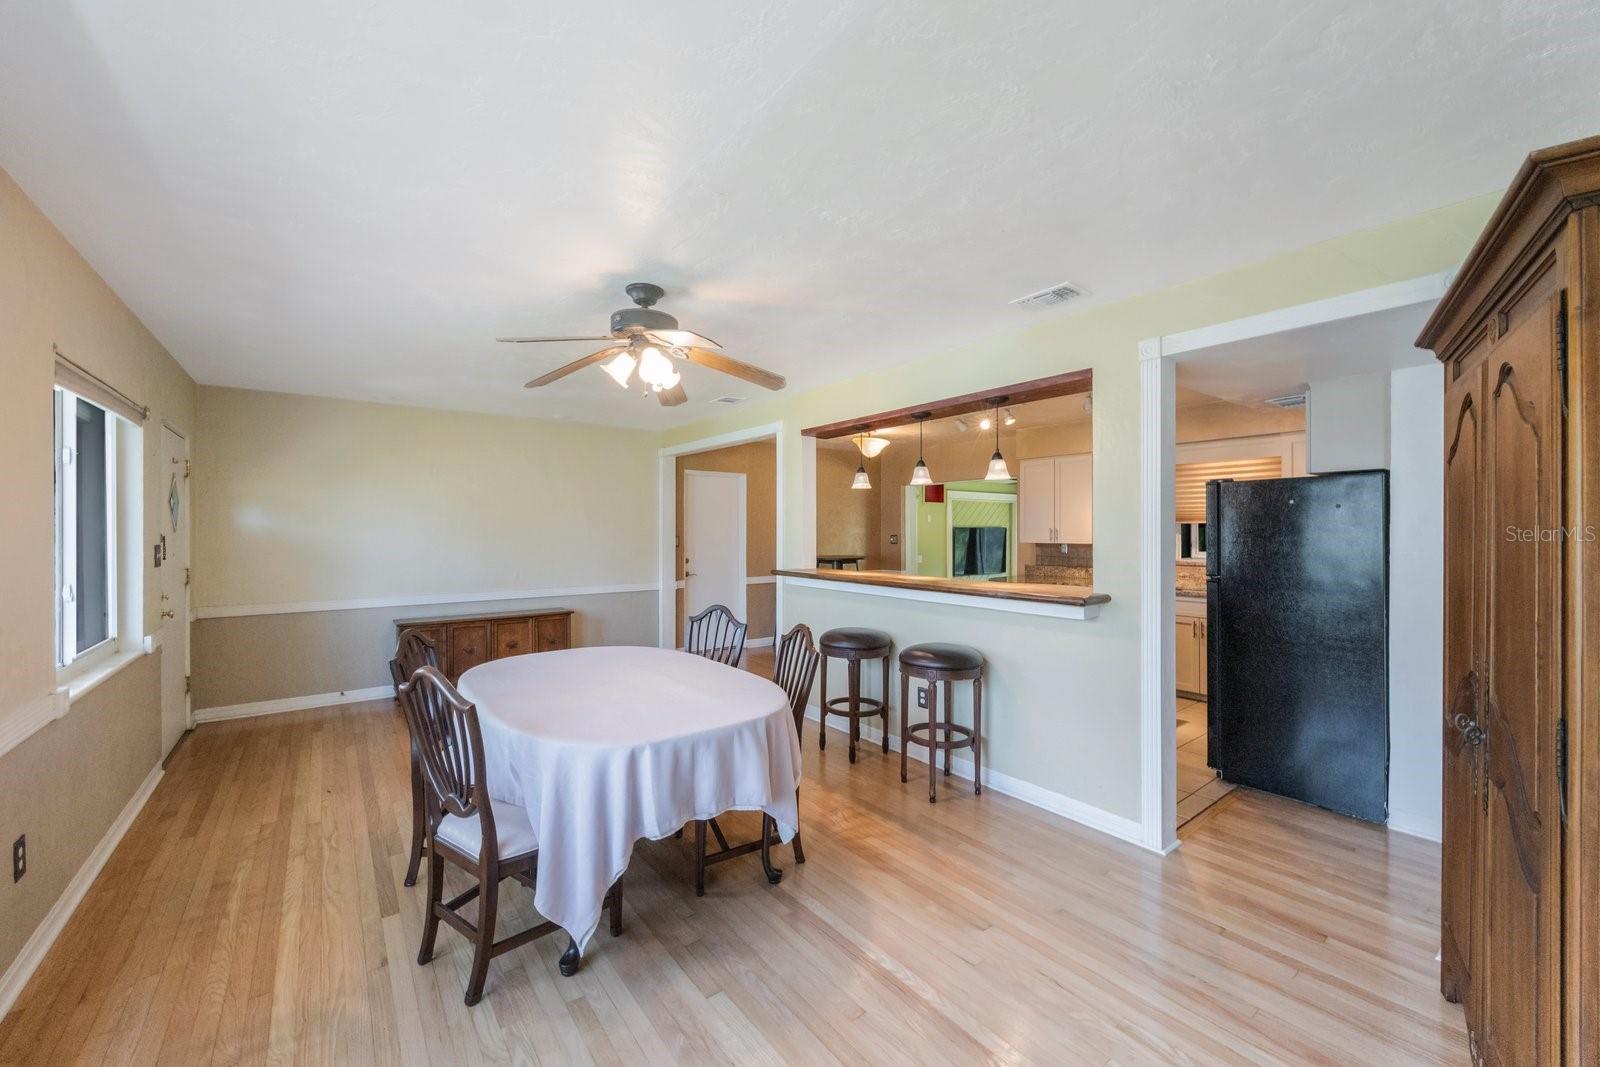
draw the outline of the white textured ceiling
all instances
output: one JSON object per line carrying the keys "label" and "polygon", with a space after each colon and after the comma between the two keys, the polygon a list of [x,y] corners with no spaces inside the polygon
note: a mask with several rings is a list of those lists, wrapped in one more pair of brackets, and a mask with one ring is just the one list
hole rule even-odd
{"label": "white textured ceiling", "polygon": [[1089,289],[1087,304],[1146,291],[1502,187],[1528,149],[1600,130],[1600,6],[1590,2],[1216,0],[1209,4],[1048,2],[981,4],[824,0],[814,3],[389,3],[0,0],[0,161],[198,380],[207,383],[659,427],[706,416],[712,397],[760,391],[694,367],[686,375],[692,402],[670,412],[617,388],[595,369],[535,394],[519,383],[589,349],[495,345],[496,333],[600,333],[627,280],[654,280],[670,290],[663,307],[739,356],[781,372],[797,390],[1065,312],[1008,309],[1008,299],[1066,280]]}

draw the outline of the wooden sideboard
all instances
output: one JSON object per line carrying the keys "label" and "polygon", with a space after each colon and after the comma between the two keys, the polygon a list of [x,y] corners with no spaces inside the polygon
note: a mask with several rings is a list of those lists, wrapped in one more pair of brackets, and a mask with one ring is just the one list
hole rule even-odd
{"label": "wooden sideboard", "polygon": [[572,648],[572,609],[541,609],[543,610],[441,618],[418,617],[395,620],[397,635],[407,629],[417,629],[435,644],[441,657],[443,671],[453,683],[471,667],[490,660],[529,653]]}

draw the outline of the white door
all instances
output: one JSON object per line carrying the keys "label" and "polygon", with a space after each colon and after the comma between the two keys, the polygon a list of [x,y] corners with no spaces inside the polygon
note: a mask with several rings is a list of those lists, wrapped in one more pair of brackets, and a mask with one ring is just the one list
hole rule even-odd
{"label": "white door", "polygon": [[1031,459],[1025,459],[1020,462],[1018,494],[1019,516],[1018,540],[1030,543],[1055,543],[1059,540],[1055,535],[1056,515],[1055,460],[1050,457]]}
{"label": "white door", "polygon": [[1089,544],[1093,542],[1093,475],[1092,454],[1057,457],[1055,463],[1055,479],[1056,535],[1052,540],[1060,543]]}
{"label": "white door", "polygon": [[683,556],[685,619],[716,603],[725,605],[742,621],[746,621],[745,476],[741,473],[688,471],[684,475],[684,533]]}
{"label": "white door", "polygon": [[161,548],[158,627],[161,648],[162,754],[167,755],[190,725],[189,666],[189,443],[170,427],[162,426],[162,490],[158,544]]}

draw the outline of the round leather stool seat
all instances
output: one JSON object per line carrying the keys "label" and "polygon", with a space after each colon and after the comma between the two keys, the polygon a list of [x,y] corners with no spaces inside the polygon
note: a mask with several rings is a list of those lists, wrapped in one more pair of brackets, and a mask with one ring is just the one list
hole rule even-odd
{"label": "round leather stool seat", "polygon": [[830,629],[822,634],[818,645],[825,651],[876,653],[888,649],[892,644],[891,636],[883,632],[867,628],[847,628]]}
{"label": "round leather stool seat", "polygon": [[899,661],[902,666],[922,670],[963,672],[981,669],[984,664],[984,656],[976,649],[964,645],[948,643],[922,643],[905,648],[900,652]]}

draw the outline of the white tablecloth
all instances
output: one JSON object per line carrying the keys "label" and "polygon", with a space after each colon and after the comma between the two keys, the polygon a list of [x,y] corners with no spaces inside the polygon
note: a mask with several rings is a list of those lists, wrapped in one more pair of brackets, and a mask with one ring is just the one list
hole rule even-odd
{"label": "white tablecloth", "polygon": [[770,680],[687,653],[648,647],[593,647],[510,657],[475,666],[460,677],[459,689],[478,709],[485,750],[487,787],[492,798],[525,806],[535,829],[540,853],[535,901],[538,912],[563,927],[583,949],[597,926],[606,890],[627,867],[635,840],[668,837],[690,820],[708,818],[729,810],[760,810],[772,815],[785,842],[796,832],[800,747],[785,693]]}

